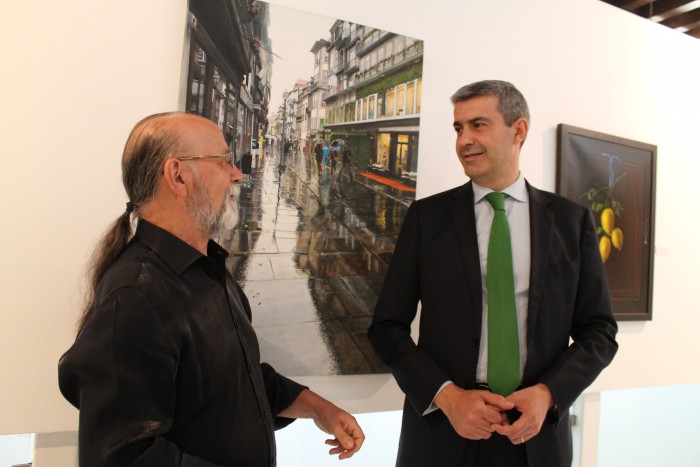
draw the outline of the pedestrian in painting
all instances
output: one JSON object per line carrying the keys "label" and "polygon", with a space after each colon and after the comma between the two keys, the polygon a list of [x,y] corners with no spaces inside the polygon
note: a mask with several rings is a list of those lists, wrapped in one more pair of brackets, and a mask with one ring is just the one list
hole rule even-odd
{"label": "pedestrian in painting", "polygon": [[319,174],[321,172],[321,168],[323,155],[323,148],[320,142],[315,146],[314,151],[316,162],[316,166],[318,170]]}
{"label": "pedestrian in painting", "polygon": [[330,157],[331,167],[331,176],[332,178],[335,172],[338,159],[338,151],[340,148],[336,146],[331,146],[331,153]]}
{"label": "pedestrian in painting", "polygon": [[352,151],[348,148],[343,151],[342,162],[342,166],[339,173],[338,177],[338,181],[341,181],[344,174],[347,174],[351,181],[355,180],[354,179],[354,171],[352,167],[352,163],[351,161],[352,155]]}
{"label": "pedestrian in painting", "polygon": [[324,144],[322,151],[322,162],[323,170],[324,174],[328,165],[330,154],[330,150],[328,146]]}

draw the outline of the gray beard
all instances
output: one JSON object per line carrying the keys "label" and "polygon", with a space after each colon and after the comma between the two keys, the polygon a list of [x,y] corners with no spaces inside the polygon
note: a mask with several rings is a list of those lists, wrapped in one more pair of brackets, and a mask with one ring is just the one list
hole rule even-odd
{"label": "gray beard", "polygon": [[[217,237],[229,232],[237,226],[239,218],[239,210],[238,203],[240,188],[238,185],[232,185],[227,192],[225,200],[225,208],[223,209],[219,219],[219,225],[216,233]],[[233,202],[229,201],[233,195]]]}
{"label": "gray beard", "polygon": [[187,200],[186,205],[187,210],[197,224],[203,234],[210,239],[217,238],[223,233],[231,230],[236,226],[238,219],[238,204],[229,202],[232,193],[236,201],[239,190],[237,185],[232,185],[227,191],[223,204],[216,213],[214,212],[213,203],[200,176],[196,174],[194,180],[194,190],[192,196]]}

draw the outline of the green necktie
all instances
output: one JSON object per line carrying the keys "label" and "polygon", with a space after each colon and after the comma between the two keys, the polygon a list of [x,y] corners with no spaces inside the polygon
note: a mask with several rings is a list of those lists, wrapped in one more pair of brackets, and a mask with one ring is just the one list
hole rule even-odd
{"label": "green necktie", "polygon": [[488,318],[488,384],[493,392],[505,396],[509,395],[519,386],[519,346],[517,318],[515,300],[513,267],[509,226],[505,211],[504,199],[508,195],[498,192],[493,192],[486,195],[486,199],[494,207],[494,216],[491,228],[488,250],[487,269]]}

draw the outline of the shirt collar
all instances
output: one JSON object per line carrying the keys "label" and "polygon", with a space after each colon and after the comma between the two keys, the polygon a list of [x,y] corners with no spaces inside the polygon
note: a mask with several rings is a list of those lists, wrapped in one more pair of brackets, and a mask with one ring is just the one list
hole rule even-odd
{"label": "shirt collar", "polygon": [[[528,202],[528,195],[525,180],[521,172],[515,182],[500,192],[505,193],[511,198],[520,202]],[[479,202],[489,193],[495,191],[489,188],[484,187],[472,182],[474,194],[474,202],[475,204]]]}
{"label": "shirt collar", "polygon": [[199,251],[169,232],[143,219],[139,219],[135,235],[134,236],[144,243],[147,247],[153,251],[178,275],[182,273],[193,264],[201,259],[208,259],[213,263],[218,271],[223,266],[225,270],[225,261],[228,254],[222,247],[210,239],[207,248],[207,256],[202,255]]}

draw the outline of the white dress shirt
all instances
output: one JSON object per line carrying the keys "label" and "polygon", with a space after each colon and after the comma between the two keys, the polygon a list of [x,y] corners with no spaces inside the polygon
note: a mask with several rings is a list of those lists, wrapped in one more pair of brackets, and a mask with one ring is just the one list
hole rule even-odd
{"label": "white dress shirt", "polygon": [[[520,366],[520,378],[522,379],[527,353],[527,316],[531,258],[530,239],[529,197],[523,175],[519,174],[518,180],[502,191],[508,195],[505,200],[505,208],[510,230],[514,275],[515,296],[519,338]],[[488,248],[491,225],[494,215],[494,209],[484,197],[493,190],[472,183],[474,194],[474,205],[480,262],[482,290],[482,324],[479,355],[476,373],[477,382],[486,384],[488,369],[488,300],[486,282]],[[425,416],[438,408],[433,401],[430,406],[424,413]],[[453,381],[446,381],[439,389],[436,395],[447,385]]]}
{"label": "white dress shirt", "polygon": [[[514,278],[516,308],[518,324],[520,359],[520,377],[522,377],[527,354],[527,317],[531,254],[530,237],[529,199],[524,178],[521,173],[517,179],[512,185],[501,191],[508,195],[505,200],[505,208],[510,230]],[[485,383],[487,379],[488,357],[488,298],[486,285],[487,257],[491,225],[494,215],[494,210],[484,196],[493,191],[473,183],[477,234],[478,240],[481,271],[482,293],[482,325],[479,356],[476,378],[478,382]]]}

